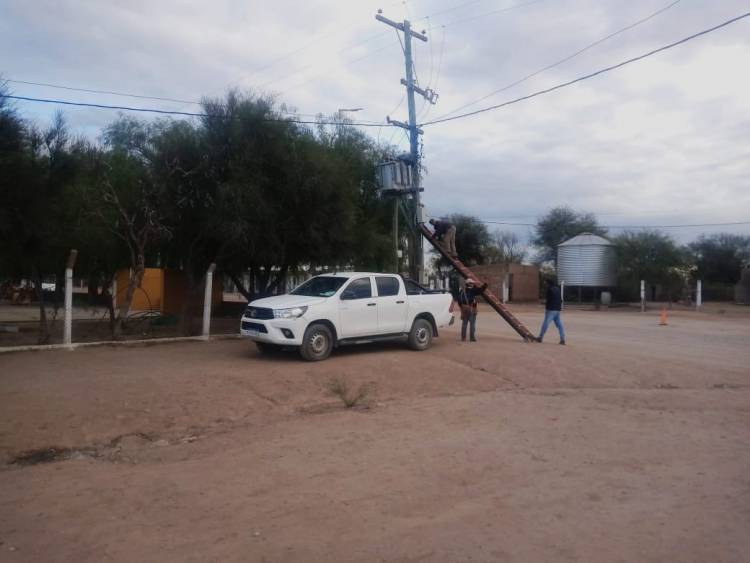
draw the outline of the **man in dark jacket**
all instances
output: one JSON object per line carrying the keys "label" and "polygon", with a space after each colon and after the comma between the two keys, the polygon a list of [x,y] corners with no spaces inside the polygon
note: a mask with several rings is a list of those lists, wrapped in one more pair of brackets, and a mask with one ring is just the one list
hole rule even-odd
{"label": "man in dark jacket", "polygon": [[444,219],[438,220],[434,219],[430,219],[430,223],[434,229],[434,237],[440,242],[442,247],[453,259],[458,257],[455,244],[456,226],[450,222]]}
{"label": "man in dark jacket", "polygon": [[547,286],[545,310],[545,315],[538,340],[541,343],[550,322],[554,322],[559,333],[561,345],[565,345],[565,335],[563,325],[561,319],[562,298],[561,294],[560,287],[551,281],[547,281]]}
{"label": "man in dark jacket", "polygon": [[467,279],[464,287],[459,291],[458,300],[461,312],[462,327],[461,328],[461,337],[462,341],[466,341],[466,333],[467,325],[470,325],[470,341],[475,343],[476,339],[477,295],[480,295],[487,286],[486,283],[480,286],[472,279]]}

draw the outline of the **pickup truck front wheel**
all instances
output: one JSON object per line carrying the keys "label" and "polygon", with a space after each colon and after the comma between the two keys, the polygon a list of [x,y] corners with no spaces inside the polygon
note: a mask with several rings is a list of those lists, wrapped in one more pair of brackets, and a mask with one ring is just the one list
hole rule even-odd
{"label": "pickup truck front wheel", "polygon": [[310,361],[319,361],[328,358],[333,348],[333,336],[329,328],[323,324],[313,324],[307,328],[300,349],[300,353],[303,359]]}
{"label": "pickup truck front wheel", "polygon": [[420,351],[428,349],[430,347],[432,339],[432,327],[429,321],[422,319],[416,319],[413,324],[408,338],[408,342],[411,349]]}

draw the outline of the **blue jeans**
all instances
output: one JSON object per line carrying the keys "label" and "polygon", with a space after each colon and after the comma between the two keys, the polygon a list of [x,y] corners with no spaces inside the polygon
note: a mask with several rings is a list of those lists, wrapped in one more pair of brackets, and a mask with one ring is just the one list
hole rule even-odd
{"label": "blue jeans", "polygon": [[469,325],[470,331],[470,340],[474,341],[476,337],[475,335],[476,327],[476,321],[477,313],[472,313],[466,318],[462,319],[461,336],[462,340],[466,339],[467,324]]}
{"label": "blue jeans", "polygon": [[544,319],[539,336],[540,341],[543,338],[546,331],[550,323],[550,322],[554,322],[558,330],[561,341],[565,341],[565,337],[563,325],[561,320],[560,311],[546,310]]}

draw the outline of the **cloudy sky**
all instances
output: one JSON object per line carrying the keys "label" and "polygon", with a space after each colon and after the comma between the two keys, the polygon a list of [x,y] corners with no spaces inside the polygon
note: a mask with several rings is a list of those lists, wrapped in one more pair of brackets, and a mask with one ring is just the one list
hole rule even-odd
{"label": "cloudy sky", "polygon": [[[332,114],[340,108],[362,107],[356,119],[382,122],[386,115],[405,121],[403,56],[395,31],[373,19],[378,7],[389,19],[409,19],[431,39],[414,43],[419,83],[440,93],[437,105],[417,104],[420,123],[438,118],[465,105],[467,111],[501,103],[628,59],[750,11],[749,0],[347,0],[204,1],[4,0],[0,4],[0,73],[7,79],[191,100],[222,93],[231,86],[272,93],[302,114]],[[552,206],[564,204],[597,214],[603,224],[615,226],[750,222],[750,21],[750,17],[719,31],[608,74],[527,101],[473,117],[424,127],[425,202],[431,215],[465,211],[484,220],[519,224],[498,227],[529,235],[529,224]],[[187,111],[198,111],[197,105],[71,91],[10,82],[16,95]],[[92,136],[117,115],[113,110],[66,108],[65,113],[74,130]],[[468,105],[671,5],[650,19],[595,46],[572,59],[475,104]],[[704,232],[724,231],[750,234],[747,226],[668,229],[678,240],[687,241]],[[54,106],[17,102],[22,114],[43,123],[56,111]],[[367,128],[374,137],[409,148],[403,130]]]}

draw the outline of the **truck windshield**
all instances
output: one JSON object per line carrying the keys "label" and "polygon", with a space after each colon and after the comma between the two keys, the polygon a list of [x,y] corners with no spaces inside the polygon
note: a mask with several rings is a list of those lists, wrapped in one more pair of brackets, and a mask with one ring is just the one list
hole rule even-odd
{"label": "truck windshield", "polygon": [[329,297],[335,294],[338,290],[348,279],[343,277],[322,276],[318,276],[310,279],[291,291],[291,295],[296,295],[320,297]]}

